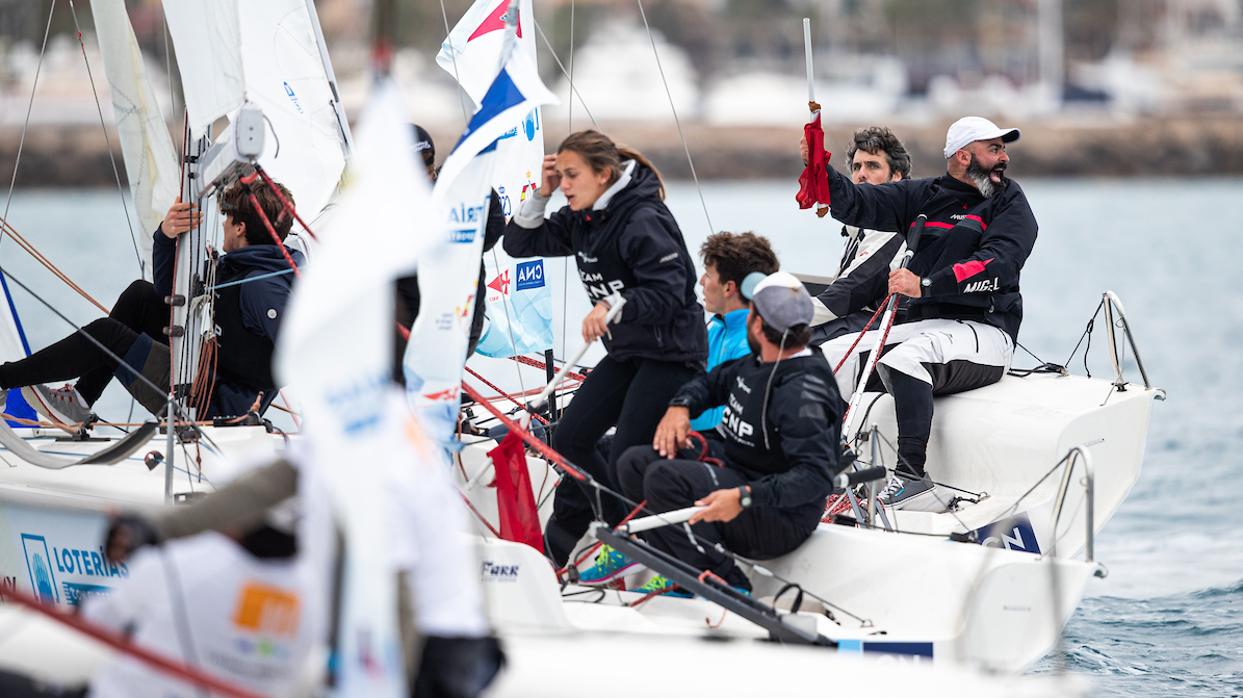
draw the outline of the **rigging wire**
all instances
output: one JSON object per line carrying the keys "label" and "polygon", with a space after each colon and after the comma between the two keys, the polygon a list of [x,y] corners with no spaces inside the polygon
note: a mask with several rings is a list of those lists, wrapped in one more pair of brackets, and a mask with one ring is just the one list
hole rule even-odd
{"label": "rigging wire", "polygon": [[140,250],[136,229],[126,199],[124,188],[122,184],[101,104],[88,57],[86,51],[84,40],[73,0],[68,0],[80,48],[105,141],[108,156],[130,236],[134,254],[138,265],[140,278],[145,278],[146,263]]}
{"label": "rigging wire", "polygon": [[456,52],[453,48],[450,40],[451,30],[448,20],[446,8],[443,0],[439,0],[446,39],[445,44],[449,46],[449,54],[452,62],[454,78],[458,86],[458,99],[462,114],[464,124],[469,124],[470,114],[465,100],[464,90],[461,85],[460,76],[456,59]]}
{"label": "rigging wire", "polygon": [[710,217],[709,211],[691,154],[669,86],[651,29],[644,8],[642,0],[636,0],[636,4],[639,10],[652,49],[680,139],[684,149],[690,170],[704,213],[708,228],[708,233],[712,234],[715,230]]}
{"label": "rigging wire", "polygon": [[15,187],[16,178],[19,168],[25,140],[28,131],[34,99],[40,75],[46,52],[48,39],[57,0],[51,0],[49,13],[38,61],[36,67],[29,100],[16,154],[14,165],[4,211],[3,218],[7,219]]}
{"label": "rigging wire", "polygon": [[[570,77],[570,73],[560,59],[553,46],[543,31],[541,26],[538,22],[534,22],[535,29],[539,37],[543,42],[546,48],[556,63],[562,74],[568,80]],[[581,95],[571,81],[570,85],[572,96],[577,97],[580,105],[594,127],[599,128],[598,122],[592,113]]]}

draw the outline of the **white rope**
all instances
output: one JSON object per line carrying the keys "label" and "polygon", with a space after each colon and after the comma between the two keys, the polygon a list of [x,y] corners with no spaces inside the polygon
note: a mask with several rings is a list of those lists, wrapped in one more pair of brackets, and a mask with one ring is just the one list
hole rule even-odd
{"label": "white rope", "polygon": [[[550,41],[544,33],[540,24],[537,21],[534,25],[539,36],[549,53],[553,58],[562,74],[569,80],[570,74],[565,65],[563,64]],[[577,97],[580,105],[591,121],[594,127],[599,128],[599,124],[571,80],[570,85],[573,96]]]}
{"label": "white rope", "polygon": [[710,235],[715,232],[700,182],[697,176],[690,150],[671,93],[669,86],[643,5],[642,0],[636,0],[636,4],[639,10],[650,43],[673,116],[677,130],[687,158],[691,174],[697,190],[708,226]]}
{"label": "white rope", "polygon": [[141,253],[133,220],[130,213],[123,186],[121,182],[117,165],[101,104],[88,57],[86,53],[84,40],[73,0],[69,0],[69,5],[79,40],[80,50],[83,58],[105,141],[108,155],[115,182],[130,235],[134,253],[139,269],[139,277],[145,277],[146,264]]}
{"label": "white rope", "polygon": [[[24,122],[15,159],[14,167],[6,201],[3,218],[7,221],[18,171],[30,120],[33,103],[45,54],[55,8],[56,0],[51,0],[49,14],[41,49],[37,64]],[[0,237],[0,243],[4,239]]]}

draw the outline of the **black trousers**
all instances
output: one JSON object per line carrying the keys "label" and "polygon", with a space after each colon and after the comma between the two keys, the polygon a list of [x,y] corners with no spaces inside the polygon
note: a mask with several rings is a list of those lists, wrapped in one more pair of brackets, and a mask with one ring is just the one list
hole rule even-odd
{"label": "black trousers", "polygon": [[[680,387],[695,376],[698,369],[686,364],[640,359],[621,361],[605,356],[590,373],[575,395],[553,432],[552,446],[572,463],[585,470],[594,478],[609,487],[616,488],[614,465],[622,452],[637,444],[650,444],[656,427],[665,412],[668,402]],[[594,490],[568,478],[556,490],[552,515],[545,531],[548,552],[556,564],[563,566],[593,519]],[[614,525],[626,514],[629,507],[604,493],[599,499],[605,521]],[[616,429],[607,458],[597,451],[597,444],[608,429],[614,425]]]}
{"label": "black trousers", "polygon": [[[165,336],[163,330],[168,321],[168,308],[149,281],[134,281],[121,295],[108,317],[95,320],[83,326],[81,332],[75,332],[24,359],[0,365],[0,388],[10,388],[77,379],[76,388],[88,405],[96,402],[117,370],[118,362],[113,356],[124,358],[143,333],[157,341]],[[91,338],[108,348],[111,354],[101,350]],[[164,386],[168,379],[165,375]]]}
{"label": "black trousers", "polygon": [[[701,522],[692,526],[681,524],[652,529],[640,535],[654,547],[700,570],[711,570],[733,586],[750,589],[751,585],[743,572],[729,557],[709,547],[720,542],[730,552],[752,559],[768,559],[789,553],[807,540],[819,524],[823,509],[822,502],[813,502],[807,505],[790,509],[758,507],[745,510],[730,522]],[[647,499],[647,508],[657,514],[692,506],[695,501],[716,490],[735,488],[749,483],[750,479],[740,471],[727,467],[721,468],[695,460],[662,458],[650,445],[632,447],[624,452],[618,461],[617,471],[623,492],[633,499]],[[702,540],[691,539],[687,528]]]}

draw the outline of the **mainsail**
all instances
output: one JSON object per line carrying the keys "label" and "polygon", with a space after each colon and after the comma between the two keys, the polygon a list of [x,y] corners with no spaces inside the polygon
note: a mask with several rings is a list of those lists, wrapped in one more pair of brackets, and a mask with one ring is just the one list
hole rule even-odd
{"label": "mainsail", "polygon": [[143,58],[122,0],[96,0],[91,6],[101,53],[109,85],[109,91],[130,189],[140,224],[137,240],[144,270],[150,263],[153,232],[178,194],[179,159],[143,64]]}
{"label": "mainsail", "polygon": [[[311,220],[326,208],[339,183],[350,144],[349,132],[312,0],[268,0],[244,3],[239,0],[165,0],[165,10],[181,73],[192,142],[203,143],[214,121],[225,115],[231,122],[215,141],[219,146],[238,142],[231,130],[245,114],[251,119],[257,107],[262,113],[263,148],[256,159],[270,176],[290,189],[302,220]],[[176,385],[185,385],[193,379],[200,336],[211,324],[202,312],[192,313],[188,304],[175,308],[175,324],[185,332],[172,336]],[[207,241],[196,231],[179,245],[175,288],[186,295],[201,282],[201,250]],[[187,168],[198,177],[198,186],[186,194],[195,199],[198,190],[212,185],[202,158]],[[203,200],[204,213],[210,213],[211,200]],[[191,146],[192,153],[201,155],[202,145]]]}
{"label": "mainsail", "polygon": [[[488,321],[476,351],[483,356],[498,357],[540,352],[552,346],[552,303],[543,259],[517,261],[498,248],[484,255],[487,284],[485,297]],[[450,33],[437,57],[437,63],[456,78],[475,104],[479,105],[497,73],[506,40],[505,27],[511,0],[479,0],[472,5]],[[539,185],[540,169],[544,151],[544,135],[541,108],[536,107],[514,119],[497,143],[491,182],[506,218],[510,217]],[[531,0],[519,0],[513,51],[523,55],[532,66],[537,65],[534,20]]]}

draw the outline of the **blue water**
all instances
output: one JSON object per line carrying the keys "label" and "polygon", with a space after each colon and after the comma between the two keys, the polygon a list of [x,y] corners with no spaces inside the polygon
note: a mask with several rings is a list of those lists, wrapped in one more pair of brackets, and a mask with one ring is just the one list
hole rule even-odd
{"label": "blue water", "polygon": [[[1108,578],[1091,582],[1087,596],[1068,626],[1062,650],[1041,661],[1036,671],[1053,671],[1062,666],[1092,677],[1094,696],[1168,696],[1243,695],[1243,451],[1243,358],[1243,308],[1237,235],[1243,218],[1243,180],[1079,180],[1024,182],[1042,233],[1023,274],[1026,316],[1019,340],[1044,360],[1063,362],[1106,288],[1116,291],[1124,302],[1152,381],[1168,391],[1169,400],[1155,405],[1143,476],[1127,501],[1097,539],[1097,556],[1111,570]],[[116,191],[18,191],[8,220],[108,306],[138,271]],[[791,182],[710,183],[702,191],[715,229],[754,230],[771,238],[786,269],[822,273],[833,268],[842,247],[837,225],[796,209]],[[0,262],[80,323],[95,317],[93,311],[7,241],[0,243]],[[670,203],[694,252],[709,230],[695,187],[679,182],[670,188]],[[570,352],[579,345],[574,336],[588,305],[572,274],[568,290],[561,285],[562,269],[554,262],[548,275],[556,300],[555,330],[561,332],[564,293]],[[68,327],[21,291],[15,291],[33,346],[42,346],[62,336]],[[130,402],[115,386],[104,396],[103,411],[124,416]],[[517,387],[512,364],[480,362],[505,387]],[[1091,365],[1094,373],[1109,374],[1099,340]],[[1035,364],[1021,355],[1015,365]]]}

